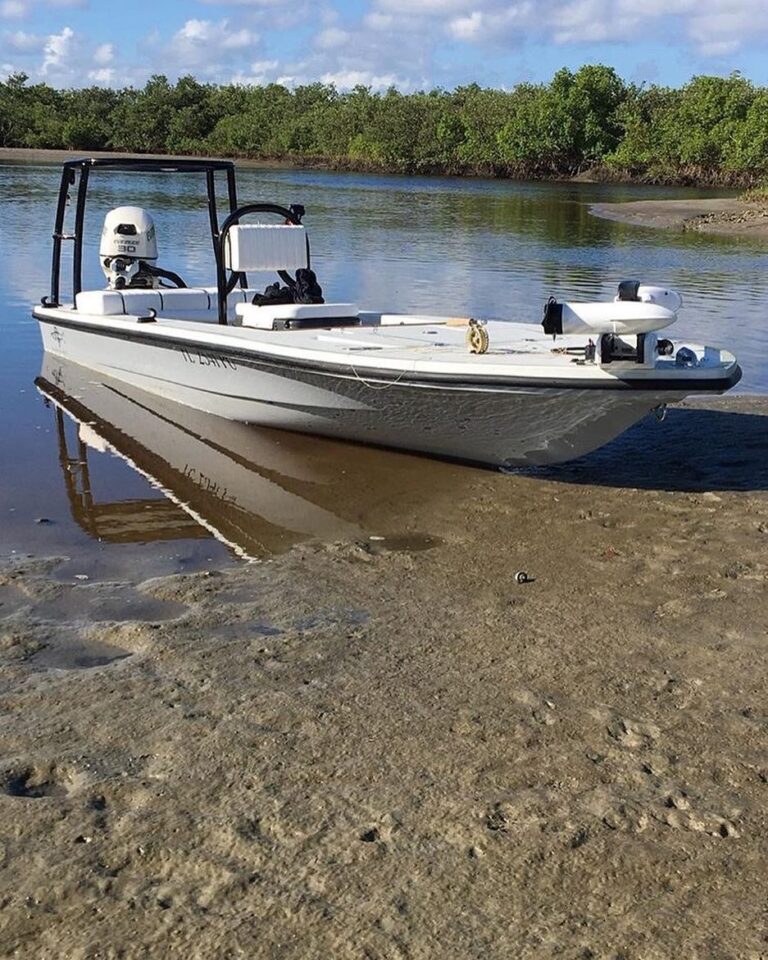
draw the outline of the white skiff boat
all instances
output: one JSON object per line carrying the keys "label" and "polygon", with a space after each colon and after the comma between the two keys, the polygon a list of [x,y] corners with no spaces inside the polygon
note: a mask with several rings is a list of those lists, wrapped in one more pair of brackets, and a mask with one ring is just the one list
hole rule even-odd
{"label": "white skiff boat", "polygon": [[[233,165],[227,161],[123,159],[69,160],[64,166],[54,232],[51,292],[35,309],[46,351],[94,369],[155,394],[228,419],[503,466],[554,463],[577,457],[603,445],[651,410],[694,393],[720,394],[738,382],[742,373],[733,355],[718,348],[676,341],[658,333],[674,322],[682,300],[673,290],[631,282],[622,283],[615,301],[599,303],[547,303],[542,330],[528,323],[363,311],[356,304],[325,302],[311,268],[309,241],[302,221],[303,208],[264,203],[238,206]],[[180,276],[157,267],[157,244],[152,217],[139,207],[120,207],[106,215],[99,256],[108,284],[105,290],[82,290],[83,221],[90,173],[95,169],[206,174],[216,286],[188,288]],[[61,251],[66,240],[74,243],[72,293],[68,303],[60,295]],[[229,215],[219,224],[215,187],[216,174],[227,177]],[[276,272],[282,282],[265,288],[249,285],[249,275]],[[73,226],[65,232],[68,194],[76,188]],[[279,222],[240,223],[249,215],[276,214]]]}

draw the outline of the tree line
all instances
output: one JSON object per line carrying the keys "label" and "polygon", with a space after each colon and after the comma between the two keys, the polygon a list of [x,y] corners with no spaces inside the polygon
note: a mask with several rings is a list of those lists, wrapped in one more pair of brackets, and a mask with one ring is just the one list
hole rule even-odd
{"label": "tree line", "polygon": [[289,89],[276,83],[262,86],[204,84],[189,75],[172,84],[164,75],[153,76],[143,88],[108,88],[56,89],[16,73],[0,84],[0,146],[228,156],[376,171],[481,175],[521,178],[564,178],[588,172],[600,178],[651,182],[754,185],[768,176],[768,88],[758,87],[736,72],[729,77],[697,76],[680,88],[629,83],[605,65],[586,65],[575,71],[563,68],[546,84],[521,83],[506,91],[473,85],[404,94],[394,88],[379,93],[361,85],[345,93],[320,82]]}

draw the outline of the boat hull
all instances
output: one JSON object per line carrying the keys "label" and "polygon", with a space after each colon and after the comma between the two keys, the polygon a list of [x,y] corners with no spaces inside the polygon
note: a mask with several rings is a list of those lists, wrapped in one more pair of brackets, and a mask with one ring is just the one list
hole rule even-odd
{"label": "boat hull", "polygon": [[75,324],[64,325],[38,315],[45,350],[163,397],[231,420],[397,448],[497,466],[546,465],[577,458],[607,443],[658,405],[683,398],[692,390],[606,389],[598,387],[461,383],[360,375],[351,365],[345,372],[309,368],[293,361],[255,355],[251,357],[169,341],[114,338]]}

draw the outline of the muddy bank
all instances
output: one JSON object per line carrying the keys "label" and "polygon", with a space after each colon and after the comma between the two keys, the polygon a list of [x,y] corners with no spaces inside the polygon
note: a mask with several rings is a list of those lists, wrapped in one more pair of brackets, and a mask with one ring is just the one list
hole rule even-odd
{"label": "muddy bank", "polygon": [[742,397],[673,411],[668,425],[642,427],[628,445],[558,471],[508,476],[445,464],[461,481],[389,509],[400,514],[401,536],[299,545],[272,562],[119,583],[60,575],[56,558],[20,558],[2,563],[0,595],[0,955],[44,960],[170,957],[360,958],[581,958],[758,957],[766,950],[763,935],[768,729],[765,704],[768,611],[768,400]]}
{"label": "muddy bank", "polygon": [[693,230],[705,233],[755,238],[762,240],[768,239],[768,204],[731,198],[705,199],[632,201],[619,203],[604,203],[592,205],[589,212],[596,216],[639,226],[685,230]]}
{"label": "muddy bank", "polygon": [[[677,177],[671,174],[667,177],[637,176],[602,165],[594,166],[572,174],[568,170],[485,163],[469,164],[458,162],[412,163],[408,161],[384,161],[347,157],[314,155],[261,158],[229,155],[239,167],[249,168],[317,170],[375,175],[392,175],[408,177],[454,177],[510,180],[514,182],[632,184],[651,187],[670,186],[722,189],[745,188],[756,185],[753,177],[719,176],[711,171],[681,171]],[[65,160],[81,157],[127,157],[169,160],[197,158],[201,155],[148,154],[81,149],[68,150],[13,147],[0,147],[0,162],[26,162],[58,164]]]}
{"label": "muddy bank", "polygon": [[[0,162],[17,163],[43,163],[58,164],[83,157],[151,159],[173,160],[178,159],[190,159],[190,155],[144,154],[122,152],[82,150],[39,149],[25,148],[6,148],[0,148]],[[252,159],[236,159],[238,167],[271,168],[291,168],[298,166],[289,162]]]}

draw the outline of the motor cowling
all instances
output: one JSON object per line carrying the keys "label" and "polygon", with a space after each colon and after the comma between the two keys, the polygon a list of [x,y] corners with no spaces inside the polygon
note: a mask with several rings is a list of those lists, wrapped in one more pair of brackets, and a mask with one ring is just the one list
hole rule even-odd
{"label": "motor cowling", "polygon": [[572,302],[561,303],[551,299],[546,305],[542,324],[545,333],[554,335],[595,334],[627,334],[634,335],[662,329],[675,321],[677,313],[651,302],[598,302],[586,303]]}
{"label": "motor cowling", "polygon": [[614,302],[634,302],[653,303],[675,313],[682,307],[683,297],[676,291],[657,285],[643,284],[637,281],[621,281],[618,286],[618,292]]}
{"label": "motor cowling", "polygon": [[[151,215],[143,208],[131,206],[114,208],[106,215],[100,242],[99,255],[103,271],[112,289],[119,289],[130,286],[138,281],[141,270],[141,262],[156,260],[158,253],[155,226]],[[146,280],[142,280],[141,285],[147,285]]]}
{"label": "motor cowling", "polygon": [[100,257],[110,257],[124,255],[138,259],[151,260],[157,259],[158,253],[154,221],[149,213],[141,207],[125,206],[110,210],[105,218],[99,251]]}

